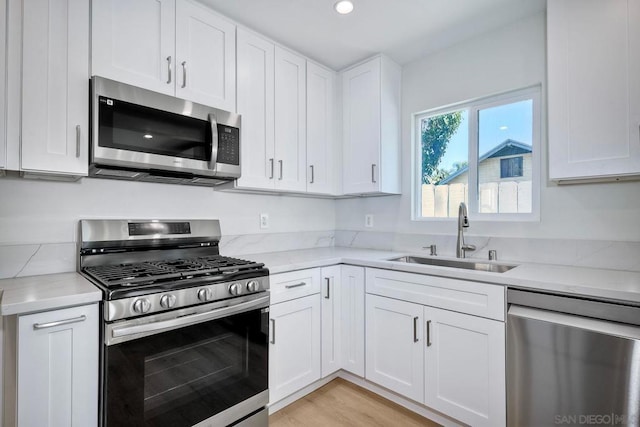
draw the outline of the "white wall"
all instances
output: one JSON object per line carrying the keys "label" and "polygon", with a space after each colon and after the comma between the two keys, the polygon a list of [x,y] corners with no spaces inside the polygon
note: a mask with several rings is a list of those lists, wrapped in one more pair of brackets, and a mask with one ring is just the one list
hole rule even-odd
{"label": "white wall", "polygon": [[[403,195],[399,196],[337,201],[335,227],[339,230],[364,230],[364,215],[374,213],[374,228],[365,230],[391,232],[448,235],[456,232],[455,220],[411,221],[411,114],[454,103],[541,83],[543,95],[546,89],[546,31],[544,14],[538,14],[503,28],[461,43],[403,67],[402,98],[402,133]],[[472,219],[468,235],[485,236],[640,241],[640,227],[636,226],[640,210],[640,182],[567,186],[559,187],[547,182],[546,137],[546,126],[543,126],[543,149],[540,222],[479,222]],[[543,117],[546,116],[545,100],[543,96]]]}
{"label": "white wall", "polygon": [[[8,245],[32,243],[63,243],[75,241],[78,220],[84,218],[187,218],[220,218],[223,235],[331,230],[335,229],[334,200],[294,197],[246,194],[215,191],[211,188],[151,183],[143,183],[100,179],[84,178],[78,182],[56,182],[6,177],[0,179],[0,245]],[[270,227],[265,230],[259,229],[259,213],[269,213]]]}

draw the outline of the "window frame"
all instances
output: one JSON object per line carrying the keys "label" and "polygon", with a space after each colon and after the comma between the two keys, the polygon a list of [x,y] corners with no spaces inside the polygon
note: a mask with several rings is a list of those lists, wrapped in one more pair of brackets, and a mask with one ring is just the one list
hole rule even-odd
{"label": "window frame", "polygon": [[[541,142],[542,126],[541,99],[541,84],[533,86],[436,108],[414,113],[411,117],[412,124],[411,141],[411,221],[455,221],[456,217],[423,217],[421,210],[422,205],[421,176],[422,169],[421,146],[421,121],[426,118],[462,110],[468,110],[469,139],[468,144],[468,207],[469,217],[475,221],[516,222],[532,222],[540,220],[540,205],[541,167],[542,146]],[[478,182],[478,130],[479,110],[532,99],[532,198],[531,203],[532,211],[528,213],[480,213],[478,195],[479,191]]]}

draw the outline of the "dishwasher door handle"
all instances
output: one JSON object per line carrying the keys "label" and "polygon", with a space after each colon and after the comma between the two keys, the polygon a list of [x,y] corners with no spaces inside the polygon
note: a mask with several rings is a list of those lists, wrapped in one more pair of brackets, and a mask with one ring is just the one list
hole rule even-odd
{"label": "dishwasher door handle", "polygon": [[591,318],[528,307],[513,305],[509,307],[507,314],[508,318],[517,317],[527,320],[533,320],[546,322],[568,327],[571,327],[604,334],[617,336],[636,340],[640,340],[640,327],[632,325],[623,324],[610,321]]}

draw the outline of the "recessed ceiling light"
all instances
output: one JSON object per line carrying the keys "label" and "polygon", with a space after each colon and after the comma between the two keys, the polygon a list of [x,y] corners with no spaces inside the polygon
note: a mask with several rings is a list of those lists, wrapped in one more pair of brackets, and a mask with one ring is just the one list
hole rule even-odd
{"label": "recessed ceiling light", "polygon": [[334,6],[335,10],[340,14],[348,14],[352,12],[354,8],[354,6],[352,2],[348,0],[341,0],[343,1],[338,1]]}
{"label": "recessed ceiling light", "polygon": [[149,134],[145,134],[142,136],[146,139],[152,139],[153,137],[153,135]]}
{"label": "recessed ceiling light", "polygon": [[499,130],[503,130],[502,131],[509,129],[508,128],[507,126],[501,126],[500,125]]}

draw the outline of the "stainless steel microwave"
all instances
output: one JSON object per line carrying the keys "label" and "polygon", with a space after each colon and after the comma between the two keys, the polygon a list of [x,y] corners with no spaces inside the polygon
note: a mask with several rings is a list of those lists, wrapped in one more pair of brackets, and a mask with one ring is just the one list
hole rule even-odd
{"label": "stainless steel microwave", "polygon": [[89,175],[95,177],[212,186],[240,177],[240,129],[241,117],[236,114],[99,77],[94,75],[91,80],[91,134]]}

